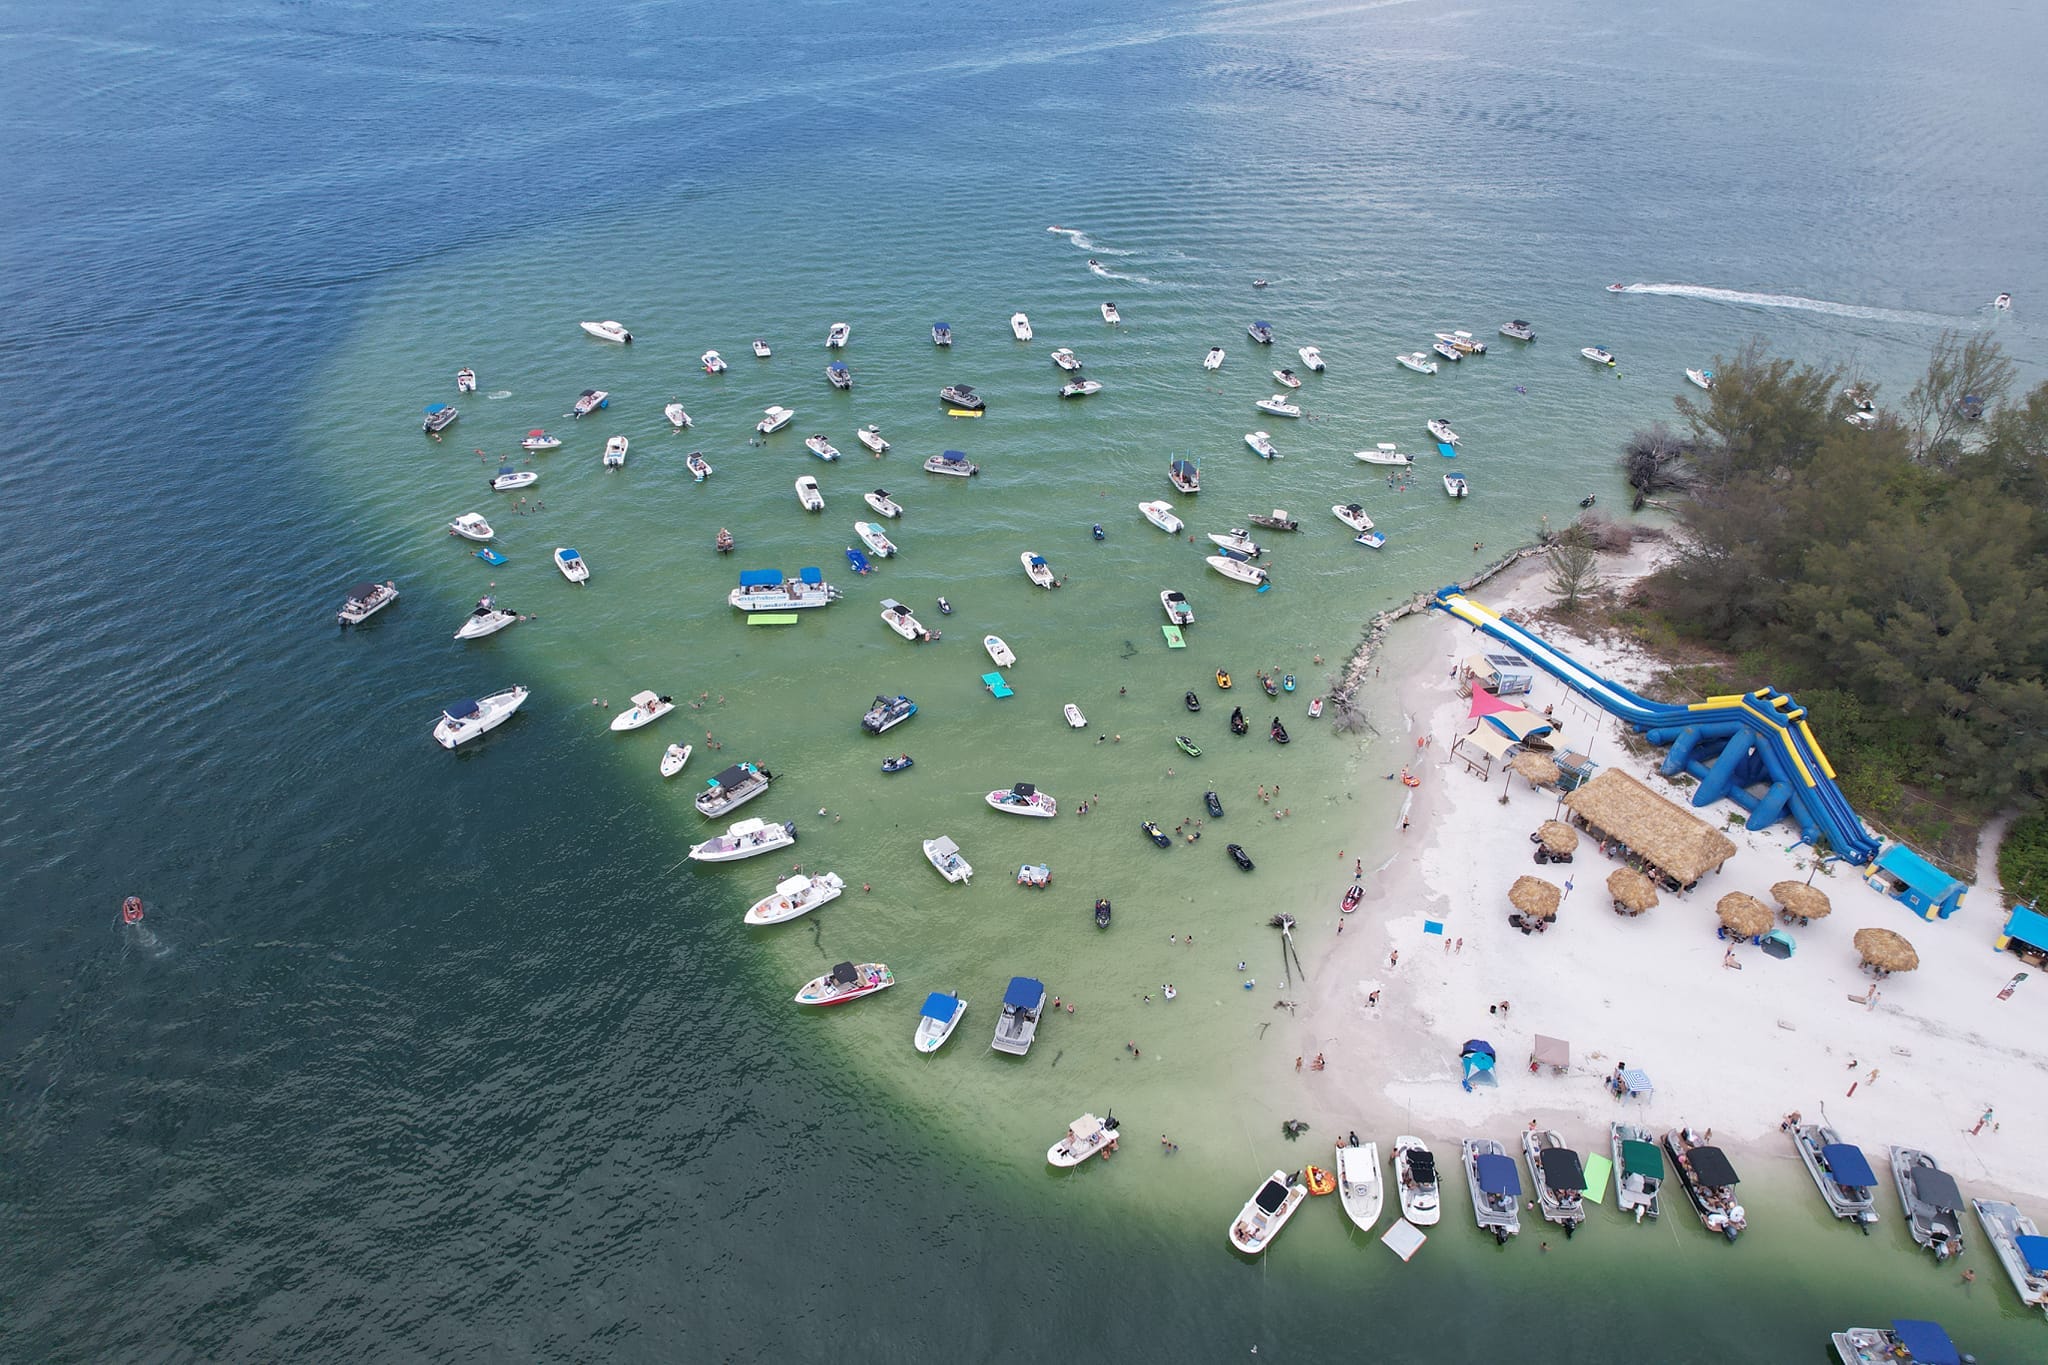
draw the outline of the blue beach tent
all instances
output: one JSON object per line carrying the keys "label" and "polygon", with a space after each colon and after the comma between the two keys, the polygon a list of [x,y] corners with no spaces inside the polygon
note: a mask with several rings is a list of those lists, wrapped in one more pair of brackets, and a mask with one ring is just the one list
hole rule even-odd
{"label": "blue beach tent", "polygon": [[1490,1043],[1477,1039],[1467,1041],[1461,1051],[1461,1060],[1463,1071],[1462,1088],[1469,1093],[1474,1077],[1492,1073],[1496,1060],[1495,1051]]}
{"label": "blue beach tent", "polygon": [[1899,900],[1925,920],[1946,919],[1959,908],[1968,888],[1965,883],[1933,865],[1905,845],[1895,843],[1882,851],[1874,861],[1867,880],[1872,887]]}
{"label": "blue beach tent", "polygon": [[1892,1330],[1897,1345],[1905,1350],[1912,1365],[1960,1365],[1961,1357],[1949,1334],[1938,1323],[1924,1320],[1892,1320]]}
{"label": "blue beach tent", "polygon": [[1493,1195],[1518,1196],[1521,1192],[1518,1169],[1514,1161],[1507,1156],[1495,1153],[1481,1153],[1474,1158],[1475,1173],[1482,1192]]}
{"label": "blue beach tent", "polygon": [[2015,943],[2039,951],[2048,951],[2048,918],[2031,907],[2019,906],[2010,911],[2002,933],[1993,946],[2002,951],[2011,949]]}

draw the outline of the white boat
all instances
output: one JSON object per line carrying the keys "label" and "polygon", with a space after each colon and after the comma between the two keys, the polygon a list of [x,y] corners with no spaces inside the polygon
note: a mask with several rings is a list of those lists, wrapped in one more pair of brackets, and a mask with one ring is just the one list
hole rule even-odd
{"label": "white boat", "polygon": [[537,471],[504,468],[489,481],[493,491],[513,491],[536,484],[540,476]]}
{"label": "white boat", "polygon": [[771,347],[764,339],[756,338],[751,343],[753,354],[758,358],[769,358],[772,353]]}
{"label": "white boat", "polygon": [[933,344],[938,347],[951,347],[953,338],[950,325],[943,321],[939,321],[932,324],[931,333]]}
{"label": "white boat", "polygon": [[1589,361],[1610,367],[1616,365],[1616,357],[1604,348],[1596,346],[1582,347],[1579,353]]}
{"label": "white boat", "polygon": [[1042,588],[1050,590],[1057,586],[1053,572],[1044,558],[1033,552],[1027,551],[1020,554],[1020,561],[1031,582]]}
{"label": "white boat", "polygon": [[1457,330],[1448,333],[1440,332],[1435,334],[1436,339],[1450,345],[1462,354],[1485,354],[1487,349],[1485,343],[1476,339],[1469,331]]}
{"label": "white boat", "polygon": [[1271,372],[1274,379],[1290,389],[1299,389],[1301,385],[1301,380],[1290,368],[1284,367]]}
{"label": "white boat", "polygon": [[797,841],[794,821],[778,824],[754,818],[736,821],[725,833],[691,847],[687,855],[689,859],[702,862],[719,862],[734,861],[757,856],[791,846]]}
{"label": "white boat", "polygon": [[1461,1142],[1462,1160],[1474,1208],[1475,1223],[1483,1230],[1491,1232],[1500,1244],[1519,1232],[1519,1211],[1520,1181],[1514,1164],[1499,1144],[1492,1139],[1468,1139]]}
{"label": "white boat", "polygon": [[1212,347],[1207,353],[1203,362],[1204,368],[1212,371],[1220,369],[1224,361],[1226,354],[1225,349],[1221,347]]}
{"label": "white boat", "polygon": [[1430,349],[1445,360],[1455,363],[1461,362],[1464,357],[1462,352],[1450,343],[1443,341],[1434,341]]}
{"label": "white boat", "polygon": [[900,517],[902,509],[891,497],[885,489],[878,488],[862,496],[867,504],[879,515],[893,519]]}
{"label": "white boat", "polygon": [[743,761],[724,770],[708,781],[705,789],[692,800],[694,805],[705,818],[716,818],[729,813],[766,791],[775,778],[771,770]]}
{"label": "white boat", "polygon": [[1355,532],[1362,533],[1373,529],[1373,522],[1360,503],[1332,505],[1331,512],[1337,519]]}
{"label": "white boat", "polygon": [[1438,371],[1438,364],[1429,358],[1427,353],[1419,351],[1397,355],[1397,363],[1417,373],[1433,375]]}
{"label": "white boat", "polygon": [[1323,372],[1326,367],[1319,348],[1310,345],[1298,348],[1298,353],[1305,367],[1312,372]]}
{"label": "white boat", "polygon": [[1177,458],[1170,461],[1168,475],[1170,483],[1180,492],[1192,494],[1199,491],[1199,469],[1196,463],[1186,459]]}
{"label": "white boat", "polygon": [[1347,1217],[1360,1231],[1369,1232],[1377,1222],[1383,1207],[1385,1190],[1380,1170],[1377,1143],[1371,1142],[1355,1145],[1340,1141],[1335,1148],[1335,1171],[1341,1203]]}
{"label": "white boat", "polygon": [[664,407],[664,415],[676,430],[686,429],[693,425],[692,420],[680,402],[672,402]]}
{"label": "white boat", "polygon": [[1445,419],[1433,418],[1426,422],[1427,431],[1439,442],[1454,447],[1460,444],[1460,438]]}
{"label": "white boat", "polygon": [[1085,729],[1087,725],[1086,717],[1076,704],[1069,702],[1064,705],[1063,713],[1070,728],[1079,729]]}
{"label": "white boat", "polygon": [[794,997],[795,1004],[825,1006],[838,1005],[873,994],[893,986],[893,974],[885,964],[841,962],[829,972],[811,980]]}
{"label": "white boat", "polygon": [[859,429],[856,434],[857,440],[875,455],[880,456],[890,449],[890,442],[883,438],[878,426],[870,424]]}
{"label": "white boat", "polygon": [[1663,1157],[1651,1131],[1644,1127],[1620,1121],[1610,1123],[1610,1145],[1617,1209],[1624,1214],[1632,1214],[1638,1224],[1646,1217],[1656,1220],[1661,1214],[1661,1192],[1665,1177]]}
{"label": "white boat", "polygon": [[993,1049],[1013,1055],[1025,1055],[1030,1050],[1042,1014],[1047,993],[1042,981],[1026,977],[1013,977],[1006,989],[1001,1017],[991,1045]]}
{"label": "white boat", "polygon": [[1021,311],[1011,315],[1010,326],[1016,339],[1020,341],[1030,341],[1033,337],[1033,332],[1027,315]]}
{"label": "white boat", "polygon": [[807,511],[820,512],[824,510],[825,503],[816,478],[805,474],[794,480],[794,486],[800,505]]}
{"label": "white boat", "polygon": [[992,661],[999,667],[1010,667],[1016,664],[1016,656],[1010,647],[1000,636],[990,634],[984,636],[983,645]]}
{"label": "white boat", "polygon": [[1498,330],[1502,336],[1521,341],[1533,341],[1536,335],[1530,323],[1517,319],[1501,325]]}
{"label": "white boat", "polygon": [[1205,557],[1205,562],[1213,569],[1224,576],[1245,583],[1263,587],[1269,582],[1269,575],[1265,569],[1228,556],[1218,555]]}
{"label": "white boat", "polygon": [[971,864],[965,859],[957,845],[948,836],[937,836],[922,841],[922,848],[927,859],[947,882],[957,884],[970,881],[973,871]]}
{"label": "white boat", "polygon": [[1746,1228],[1746,1211],[1736,1198],[1735,1188],[1740,1178],[1721,1149],[1700,1143],[1699,1135],[1690,1129],[1673,1129],[1665,1134],[1663,1146],[1676,1167],[1676,1179],[1701,1220],[1703,1226],[1733,1243]]}
{"label": "white boat", "polygon": [[1801,1123],[1793,1125],[1789,1131],[1802,1162],[1834,1217],[1865,1227],[1880,1221],[1875,1202],[1877,1179],[1861,1149],[1842,1141],[1833,1127],[1823,1123]]}
{"label": "white boat", "polygon": [[834,387],[841,390],[850,390],[853,386],[853,372],[845,363],[834,361],[824,368],[829,383]]}
{"label": "white boat", "polygon": [[972,385],[961,383],[945,385],[940,392],[940,400],[949,405],[949,409],[956,409],[962,412],[977,412],[985,409],[985,401],[975,391]]}
{"label": "white boat", "polygon": [[950,1038],[963,1016],[969,1002],[951,993],[935,992],[930,994],[922,1007],[914,1036],[914,1044],[918,1052],[927,1054],[935,1052]]}
{"label": "white boat", "polygon": [[578,324],[586,333],[598,339],[621,344],[630,344],[633,340],[631,333],[617,321],[607,320],[605,321],[583,321]]}
{"label": "white boat", "polygon": [[1582,1163],[1578,1155],[1567,1147],[1559,1135],[1549,1130],[1531,1130],[1522,1135],[1525,1157],[1540,1211],[1545,1219],[1564,1227],[1568,1237],[1586,1218],[1583,1190],[1586,1182]]}
{"label": "white boat", "polygon": [[979,466],[966,459],[964,453],[957,451],[945,451],[940,454],[929,457],[922,465],[925,472],[958,477],[968,477],[979,473]]}
{"label": "white boat", "polygon": [[1230,1230],[1230,1242],[1237,1250],[1248,1255],[1258,1255],[1264,1252],[1295,1212],[1308,1198],[1307,1186],[1299,1183],[1290,1184],[1288,1174],[1277,1169],[1265,1180],[1241,1209]]}
{"label": "white boat", "polygon": [[1054,364],[1064,371],[1073,372],[1081,369],[1081,363],[1070,348],[1059,348],[1051,353],[1051,358]]}
{"label": "white boat", "polygon": [[1716,379],[1715,373],[1711,370],[1700,368],[1686,368],[1685,373],[1687,380],[1700,389],[1709,391],[1713,389]]}
{"label": "white boat", "polygon": [[839,590],[823,580],[820,570],[807,566],[791,577],[776,570],[749,570],[741,572],[738,586],[728,594],[728,601],[733,607],[748,612],[784,613],[795,610],[825,607],[840,597]]}
{"label": "white boat", "polygon": [[1243,528],[1229,528],[1225,533],[1207,533],[1207,538],[1218,547],[1249,559],[1259,558],[1264,552],[1263,548],[1251,539],[1248,531]]}
{"label": "white boat", "polygon": [[1934,1252],[1937,1262],[1944,1262],[1964,1248],[1960,1216],[1963,1201],[1955,1181],[1928,1152],[1897,1145],[1891,1149],[1890,1164],[1909,1232],[1915,1243]]}
{"label": "white boat", "polygon": [[1040,818],[1054,818],[1058,812],[1057,801],[1051,794],[1039,791],[1030,783],[1017,783],[1010,789],[996,789],[985,794],[984,800],[991,808],[1004,813]]}
{"label": "white boat", "polygon": [[1105,1155],[1116,1147],[1119,1135],[1114,1117],[1099,1119],[1091,1113],[1083,1113],[1066,1131],[1065,1135],[1048,1149],[1047,1160],[1050,1165],[1061,1168],[1074,1168],[1093,1156]]}
{"label": "white boat", "polygon": [[1284,394],[1275,394],[1254,404],[1256,408],[1271,415],[1288,418],[1298,418],[1303,414],[1300,407],[1288,401]]}
{"label": "white boat", "polygon": [[522,449],[529,451],[544,451],[559,448],[562,443],[561,438],[551,436],[542,429],[531,429],[520,442]]}
{"label": "white boat", "polygon": [[914,642],[931,638],[929,633],[906,607],[892,599],[884,598],[881,604],[881,617],[889,628],[903,638]]}
{"label": "white boat", "polygon": [[1246,433],[1245,440],[1247,445],[1262,458],[1270,460],[1281,457],[1274,446],[1269,433],[1264,431]]}
{"label": "white boat", "polygon": [[1248,335],[1256,342],[1260,344],[1272,344],[1274,337],[1271,325],[1264,321],[1254,321],[1247,325]]}
{"label": "white boat", "polygon": [[1181,592],[1169,589],[1160,591],[1160,600],[1168,620],[1172,624],[1183,627],[1193,624],[1195,616],[1191,606]]}
{"label": "white boat", "polygon": [[610,723],[610,729],[615,732],[623,732],[641,728],[675,710],[673,699],[650,690],[643,690],[633,695],[631,708],[614,717]]}
{"label": "white boat", "polygon": [[671,744],[664,752],[659,765],[660,774],[664,779],[673,778],[682,772],[693,752],[693,746],[686,744]]}
{"label": "white boat", "polygon": [[521,620],[518,614],[498,607],[492,597],[487,596],[480,599],[462,625],[452,637],[457,640],[477,639],[493,634]]}
{"label": "white boat", "polygon": [[829,462],[835,462],[840,458],[840,454],[822,434],[815,434],[805,439],[804,444],[809,451],[822,460]]}
{"label": "white boat", "polygon": [[1360,450],[1355,452],[1355,458],[1362,462],[1376,465],[1405,468],[1413,466],[1411,457],[1399,451],[1396,443],[1380,442],[1371,450]]}
{"label": "white boat", "polygon": [[727,364],[716,350],[707,350],[700,358],[700,363],[707,374],[715,374],[723,372],[728,368]]}
{"label": "white boat", "polygon": [[496,534],[483,515],[471,512],[460,515],[448,524],[446,529],[452,535],[479,543],[489,543]]}
{"label": "white boat", "polygon": [[1442,476],[1442,481],[1447,495],[1455,499],[1461,499],[1467,497],[1469,492],[1469,486],[1463,475],[1454,473],[1447,473]]}
{"label": "white boat", "polygon": [[1394,1140],[1393,1159],[1397,1193],[1404,1219],[1418,1227],[1435,1226],[1441,1219],[1441,1202],[1439,1180],[1433,1154],[1419,1137],[1401,1134]]}
{"label": "white boat", "polygon": [[615,435],[607,439],[602,458],[602,464],[609,468],[622,468],[626,461],[630,439],[623,435]]}
{"label": "white boat", "polygon": [[1117,306],[1114,302],[1106,301],[1101,306],[1101,314],[1105,322],[1113,325],[1120,324],[1121,320],[1120,313]]}
{"label": "white boat", "polygon": [[1173,505],[1161,499],[1137,504],[1138,509],[1145,518],[1159,529],[1170,534],[1178,534],[1184,527],[1184,523],[1173,513]]}
{"label": "white boat", "polygon": [[1959,1352],[1953,1339],[1939,1323],[1925,1320],[1909,1322],[1894,1319],[1891,1328],[1850,1327],[1829,1334],[1834,1357],[1845,1365],[1928,1365],[1932,1363],[1975,1362],[1975,1356]]}
{"label": "white boat", "polygon": [[432,733],[435,742],[449,751],[503,724],[528,698],[528,689],[522,685],[480,697],[457,701],[445,707]]}
{"label": "white boat", "polygon": [[590,389],[581,392],[572,406],[572,416],[578,419],[592,412],[608,406],[609,392],[601,389]]}
{"label": "white boat", "polygon": [[397,600],[400,595],[394,581],[388,580],[382,583],[362,583],[354,585],[348,589],[343,603],[337,614],[337,623],[342,626],[359,625]]}
{"label": "white boat", "polygon": [[896,555],[897,549],[877,523],[869,521],[857,521],[853,524],[857,535],[870,551],[879,558],[890,558]]}
{"label": "white boat", "polygon": [[2012,305],[2012,296],[2006,292],[2002,292],[1995,297],[1992,306],[1996,311],[2009,311]]}
{"label": "white boat", "polygon": [[1067,399],[1090,396],[1101,391],[1104,386],[1098,381],[1086,378],[1078,378],[1060,387],[1058,391],[1060,398]]}
{"label": "white boat", "polygon": [[772,405],[764,410],[764,416],[756,425],[756,431],[761,434],[770,434],[786,427],[796,414],[793,410],[777,405]]}
{"label": "white boat", "polygon": [[844,891],[845,882],[836,874],[830,872],[817,875],[795,875],[777,884],[772,892],[754,903],[745,913],[744,922],[749,925],[762,926],[777,924],[799,917],[835,899]]}
{"label": "white boat", "polygon": [[836,322],[830,325],[826,344],[828,348],[833,349],[843,348],[848,342],[850,338],[850,325],[843,322]]}
{"label": "white boat", "polygon": [[1987,1238],[2023,1303],[2048,1310],[2048,1239],[2044,1239],[2034,1221],[2009,1202],[1974,1199],[1972,1205]]}
{"label": "white boat", "polygon": [[713,468],[700,452],[691,452],[686,458],[686,466],[692,474],[695,481],[701,483],[714,472]]}
{"label": "white boat", "polygon": [[1275,508],[1268,514],[1248,514],[1248,519],[1253,525],[1268,529],[1287,532],[1294,532],[1300,529],[1299,521],[1290,517],[1285,509]]}
{"label": "white boat", "polygon": [[556,547],[554,551],[554,561],[564,577],[573,583],[584,583],[590,578],[590,571],[587,564],[575,549],[568,547]]}

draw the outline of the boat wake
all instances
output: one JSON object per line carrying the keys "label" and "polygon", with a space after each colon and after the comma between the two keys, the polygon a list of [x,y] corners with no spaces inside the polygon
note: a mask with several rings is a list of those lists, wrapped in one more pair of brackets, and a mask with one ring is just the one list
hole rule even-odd
{"label": "boat wake", "polygon": [[1055,225],[1046,229],[1050,232],[1066,237],[1075,247],[1105,255],[1126,256],[1135,254],[1128,250],[1102,247],[1097,244],[1083,231]]}
{"label": "boat wake", "polygon": [[1792,309],[1854,319],[1936,326],[1952,326],[1958,319],[1917,311],[1889,309],[1842,303],[1799,296],[1735,290],[1691,284],[1639,282],[1622,286],[1609,292],[1689,298],[1760,307]]}
{"label": "boat wake", "polygon": [[1103,279],[1151,285],[1157,282],[1145,276],[1114,271],[1098,262],[1090,261],[1089,266],[1090,271]]}
{"label": "boat wake", "polygon": [[512,396],[512,390],[500,390],[487,393],[486,398],[490,400],[501,400]]}

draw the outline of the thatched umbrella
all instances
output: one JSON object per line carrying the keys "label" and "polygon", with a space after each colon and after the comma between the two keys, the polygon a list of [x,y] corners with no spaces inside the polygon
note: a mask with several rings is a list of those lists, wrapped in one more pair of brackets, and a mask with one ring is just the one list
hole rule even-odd
{"label": "thatched umbrella", "polygon": [[1632,868],[1623,867],[1615,870],[1607,879],[1607,887],[1617,908],[1631,915],[1636,915],[1659,904],[1659,896],[1654,882],[1648,877]]}
{"label": "thatched umbrella", "polygon": [[1527,779],[1535,787],[1554,786],[1560,779],[1560,770],[1552,759],[1544,755],[1526,750],[1514,757],[1508,764],[1510,771]]}
{"label": "thatched umbrella", "polygon": [[1722,924],[1737,937],[1748,938],[1770,932],[1775,918],[1769,908],[1755,898],[1745,893],[1731,891],[1717,902],[1716,910]]}
{"label": "thatched umbrella", "polygon": [[1865,964],[1887,972],[1909,971],[1918,966],[1917,953],[1909,941],[1892,930],[1872,927],[1856,931],[1852,939]]}
{"label": "thatched umbrella", "polygon": [[1537,840],[1551,854],[1567,855],[1573,853],[1578,846],[1579,838],[1578,832],[1562,822],[1552,820],[1541,823],[1536,832]]}
{"label": "thatched umbrella", "polygon": [[1798,881],[1786,880],[1774,884],[1771,889],[1773,895],[1787,912],[1804,920],[1820,918],[1831,913],[1831,903],[1825,892]]}
{"label": "thatched umbrella", "polygon": [[1512,884],[1508,897],[1511,904],[1524,915],[1546,920],[1555,919],[1562,896],[1560,889],[1552,883],[1533,876],[1521,876]]}

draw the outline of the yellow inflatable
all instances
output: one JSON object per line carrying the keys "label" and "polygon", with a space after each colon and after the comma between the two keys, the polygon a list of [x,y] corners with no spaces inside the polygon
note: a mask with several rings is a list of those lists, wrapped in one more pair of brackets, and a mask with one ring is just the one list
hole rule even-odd
{"label": "yellow inflatable", "polygon": [[1312,1165],[1305,1168],[1303,1175],[1304,1181],[1311,1195],[1326,1195],[1336,1190],[1336,1180],[1333,1173]]}

